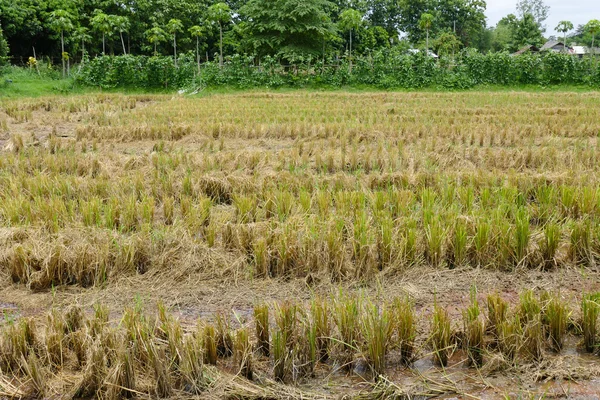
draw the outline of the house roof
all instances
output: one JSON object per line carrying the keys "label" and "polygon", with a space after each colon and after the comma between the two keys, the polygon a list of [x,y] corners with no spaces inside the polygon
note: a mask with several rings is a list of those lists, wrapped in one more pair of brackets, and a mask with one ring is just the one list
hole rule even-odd
{"label": "house roof", "polygon": [[517,52],[513,53],[513,55],[519,55],[523,54],[527,52],[537,52],[541,50],[537,47],[533,45],[527,45],[518,50]]}
{"label": "house roof", "polygon": [[564,44],[562,41],[558,41],[550,40],[551,41],[547,41],[540,49],[540,51],[549,50],[558,45],[559,46],[564,46]]}

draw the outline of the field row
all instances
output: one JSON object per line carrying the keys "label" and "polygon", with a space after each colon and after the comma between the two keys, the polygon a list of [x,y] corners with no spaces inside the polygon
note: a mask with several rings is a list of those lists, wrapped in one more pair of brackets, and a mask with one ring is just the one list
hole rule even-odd
{"label": "field row", "polygon": [[[316,297],[306,305],[289,301],[272,305],[256,304],[252,316],[218,314],[211,321],[198,320],[196,326],[184,325],[159,303],[157,315],[148,314],[140,302],[125,309],[119,321],[110,320],[109,308],[96,304],[91,316],[78,306],[48,312],[46,324],[37,324],[30,318],[10,318],[1,331],[0,360],[5,382],[25,382],[13,388],[15,394],[36,397],[50,396],[54,393],[68,393],[70,398],[98,396],[109,399],[124,398],[135,392],[165,398],[177,393],[202,394],[216,384],[217,366],[247,379],[263,382],[270,377],[283,383],[302,382],[322,375],[323,370],[351,373],[366,368],[361,374],[377,381],[393,370],[412,366],[415,359],[431,357],[438,366],[463,362],[486,373],[514,368],[520,363],[537,362],[562,351],[568,334],[583,338],[582,347],[587,352],[595,352],[599,343],[597,328],[600,309],[597,295],[584,295],[576,314],[558,293],[543,292],[538,298],[532,291],[522,292],[519,302],[513,306],[497,295],[488,295],[482,306],[473,287],[469,304],[457,315],[436,303],[418,311],[409,298],[397,298],[387,304],[376,304],[363,295],[347,295],[340,291],[329,298]],[[55,371],[68,372],[73,379],[60,381]]]}

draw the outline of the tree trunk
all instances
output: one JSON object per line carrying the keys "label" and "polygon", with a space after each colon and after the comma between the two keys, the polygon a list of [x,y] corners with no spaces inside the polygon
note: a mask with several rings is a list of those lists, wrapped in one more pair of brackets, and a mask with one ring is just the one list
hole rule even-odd
{"label": "tree trunk", "polygon": [[220,60],[219,58],[220,68],[224,67],[223,66],[223,31],[222,24],[223,23],[219,22],[220,32]]}
{"label": "tree trunk", "polygon": [[155,40],[154,47],[154,56],[158,55],[157,54],[157,43]]}
{"label": "tree trunk", "polygon": [[177,52],[176,37],[176,33],[174,33],[173,43],[174,49],[174,63],[176,69],[177,67]]}
{"label": "tree trunk", "polygon": [[102,35],[103,45],[103,55],[107,54],[105,52],[105,35],[104,31]]}
{"label": "tree trunk", "polygon": [[61,31],[61,50],[62,68],[62,74],[64,79],[66,76],[66,69],[64,53],[65,53],[64,44],[64,33],[65,32]]}
{"label": "tree trunk", "polygon": [[426,34],[426,55],[429,56],[429,29],[427,29]]}
{"label": "tree trunk", "polygon": [[349,74],[352,74],[352,29],[350,29],[350,33],[349,50],[349,54],[350,58],[349,63]]}
{"label": "tree trunk", "polygon": [[200,62],[199,45],[199,38],[197,35],[196,40],[196,46],[197,64],[198,74],[200,74]]}
{"label": "tree trunk", "polygon": [[120,36],[123,49],[123,54],[126,55],[127,53],[124,40],[123,35],[122,31],[121,33],[120,31]]}
{"label": "tree trunk", "polygon": [[82,38],[82,54],[81,65],[84,65],[85,49],[85,42]]}

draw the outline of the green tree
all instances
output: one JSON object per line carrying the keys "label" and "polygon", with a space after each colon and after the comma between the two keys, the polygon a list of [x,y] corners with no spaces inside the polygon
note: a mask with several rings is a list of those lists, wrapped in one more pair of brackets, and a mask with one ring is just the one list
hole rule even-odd
{"label": "green tree", "polygon": [[229,23],[231,20],[231,10],[229,6],[225,3],[217,3],[209,7],[208,12],[208,17],[209,21],[213,22],[218,24],[220,37],[219,42],[219,64],[222,69],[223,65],[223,33],[224,25]]}
{"label": "green tree", "polygon": [[199,41],[201,36],[202,38],[205,34],[205,28],[201,26],[197,25],[195,25],[188,29],[188,30],[190,34],[194,39],[195,37],[196,45],[196,57],[197,63],[198,73],[200,73],[200,62]]}
{"label": "green tree", "polygon": [[155,57],[158,54],[157,49],[157,45],[167,40],[166,33],[163,29],[156,25],[155,26],[146,31],[145,34],[149,43],[154,46],[154,53]]}
{"label": "green tree", "polygon": [[352,51],[352,47],[353,31],[357,30],[362,24],[362,16],[360,12],[354,9],[347,9],[340,14],[340,21],[337,23],[340,29],[345,32],[349,32],[349,72],[351,75],[353,66]]}
{"label": "green tree", "polygon": [[123,33],[129,31],[130,27],[130,22],[128,18],[124,16],[115,16],[111,19],[111,23],[114,29],[119,32],[120,39],[122,44],[123,54],[127,54],[127,52],[124,40]]}
{"label": "green tree", "polygon": [[542,33],[546,31],[546,27],[542,24],[545,22],[548,17],[550,7],[545,4],[543,0],[519,0],[516,6],[518,14],[520,20],[524,20],[527,15],[531,15],[534,21],[537,25],[539,29]]}
{"label": "green tree", "polygon": [[9,49],[8,43],[5,38],[4,35],[2,28],[0,26],[0,66],[6,65],[8,61]]}
{"label": "green tree", "polygon": [[441,33],[435,40],[434,45],[439,55],[447,55],[454,54],[461,44],[460,40],[456,36],[454,33],[447,31]]}
{"label": "green tree", "polygon": [[168,33],[172,35],[173,40],[174,58],[174,62],[176,69],[177,67],[177,33],[183,31],[183,25],[180,19],[170,19],[166,26],[166,29]]}
{"label": "green tree", "polygon": [[91,19],[90,22],[93,29],[98,32],[102,34],[102,54],[106,54],[106,36],[112,34],[113,30],[114,23],[112,17],[97,9],[94,11],[94,15]]}
{"label": "green tree", "polygon": [[519,48],[525,45],[531,45],[540,46],[544,41],[540,26],[535,20],[534,16],[531,14],[527,14],[521,19],[517,19],[514,23],[513,42],[516,48]]}
{"label": "green tree", "polygon": [[427,13],[423,13],[419,21],[419,25],[420,29],[426,31],[426,54],[429,55],[429,32],[433,25],[434,18],[432,14]]}
{"label": "green tree", "polygon": [[63,78],[66,77],[67,72],[66,69],[67,68],[66,64],[67,56],[65,52],[65,44],[64,33],[73,30],[73,24],[72,20],[73,18],[71,14],[64,10],[57,10],[50,13],[50,26],[53,31],[59,33],[61,42],[61,49],[62,71]]}
{"label": "green tree", "polygon": [[585,26],[585,30],[592,36],[591,48],[594,55],[595,54],[595,50],[594,46],[595,38],[596,34],[600,31],[600,20],[595,19],[591,19]]}
{"label": "green tree", "polygon": [[91,41],[91,35],[90,37],[88,28],[81,26],[83,27],[78,27],[75,31],[73,37],[76,41],[81,43],[81,54],[82,58],[81,60],[81,64],[84,64],[85,56],[85,43]]}
{"label": "green tree", "polygon": [[326,39],[334,30],[327,12],[334,6],[328,0],[250,0],[240,10],[243,20],[243,28],[248,46],[260,56],[267,55],[278,55],[290,62],[294,62],[299,59],[319,54]]}
{"label": "green tree", "polygon": [[566,52],[567,37],[567,33],[574,28],[572,22],[568,21],[560,21],[558,25],[556,26],[555,30],[564,34],[563,51]]}

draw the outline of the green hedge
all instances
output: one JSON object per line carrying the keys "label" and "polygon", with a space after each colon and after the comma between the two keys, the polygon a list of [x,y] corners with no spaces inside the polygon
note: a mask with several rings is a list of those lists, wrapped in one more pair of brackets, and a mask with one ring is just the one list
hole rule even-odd
{"label": "green hedge", "polygon": [[76,78],[83,84],[108,88],[141,88],[156,89],[165,88],[234,87],[238,88],[313,87],[370,86],[380,88],[435,88],[464,89],[482,85],[557,85],[562,84],[600,87],[600,66],[591,59],[581,59],[563,54],[553,53],[512,56],[507,53],[496,53],[482,54],[475,51],[465,51],[453,60],[449,58],[436,59],[420,54],[408,55],[394,49],[386,49],[354,60],[352,75],[345,61],[323,63],[319,61],[285,68],[275,58],[265,57],[257,66],[253,57],[238,55],[228,57],[222,69],[216,62],[203,63],[198,71],[193,53],[181,55],[176,69],[172,57],[122,56],[102,56],[86,62]]}

